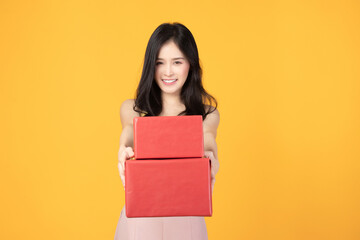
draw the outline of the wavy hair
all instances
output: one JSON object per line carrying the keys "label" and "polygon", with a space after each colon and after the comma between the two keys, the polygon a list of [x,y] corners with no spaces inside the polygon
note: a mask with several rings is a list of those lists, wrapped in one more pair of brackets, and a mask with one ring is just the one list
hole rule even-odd
{"label": "wavy hair", "polygon": [[[159,51],[163,44],[172,39],[174,42],[190,63],[189,73],[185,82],[181,90],[180,97],[186,108],[183,112],[182,112],[177,115],[202,115],[205,121],[206,116],[217,109],[217,100],[205,90],[202,84],[202,70],[200,66],[197,46],[194,38],[190,30],[180,23],[176,22],[173,23],[164,23],[158,26],[152,34],[147,45],[141,78],[136,91],[135,103],[133,109],[137,112],[145,114],[147,116],[158,116],[162,110],[161,90],[154,79],[156,61]],[[206,107],[206,105],[210,105],[210,107]]]}

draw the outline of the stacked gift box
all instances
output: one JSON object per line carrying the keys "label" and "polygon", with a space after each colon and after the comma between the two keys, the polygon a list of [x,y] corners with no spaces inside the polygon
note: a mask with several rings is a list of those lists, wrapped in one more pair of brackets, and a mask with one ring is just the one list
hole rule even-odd
{"label": "stacked gift box", "polygon": [[134,149],[135,159],[125,161],[125,199],[126,213],[127,217],[150,217],[173,216],[212,216],[212,202],[210,178],[210,162],[208,158],[204,158],[204,147],[202,117],[201,115],[192,115],[190,116],[168,116],[136,117],[133,122],[134,130]]}

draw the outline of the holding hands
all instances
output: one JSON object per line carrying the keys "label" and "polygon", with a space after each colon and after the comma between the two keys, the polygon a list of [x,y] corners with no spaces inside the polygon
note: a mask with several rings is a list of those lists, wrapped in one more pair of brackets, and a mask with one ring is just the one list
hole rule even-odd
{"label": "holding hands", "polygon": [[215,180],[215,176],[217,173],[219,169],[219,163],[217,159],[215,157],[214,153],[211,151],[205,151],[204,154],[205,157],[210,159],[211,171],[211,188],[213,193],[213,191]]}
{"label": "holding hands", "polygon": [[[124,187],[125,189],[125,162],[135,156],[132,148],[130,147],[121,146],[118,153],[118,167],[121,180]],[[212,191],[213,191],[215,180],[215,176],[219,169],[219,164],[212,151],[205,151],[204,154],[205,157],[210,159],[211,169],[211,187]]]}
{"label": "holding hands", "polygon": [[134,156],[134,153],[132,148],[130,147],[121,146],[118,153],[118,166],[120,177],[124,187],[125,189],[125,161],[128,160]]}

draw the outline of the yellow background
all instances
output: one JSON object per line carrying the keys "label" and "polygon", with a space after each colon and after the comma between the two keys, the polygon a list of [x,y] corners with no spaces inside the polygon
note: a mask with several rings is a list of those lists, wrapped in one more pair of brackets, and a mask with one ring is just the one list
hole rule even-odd
{"label": "yellow background", "polygon": [[0,239],[113,239],[120,212],[124,204],[124,193],[117,169],[117,154],[121,129],[119,110],[122,101],[133,97],[140,77],[147,41],[157,26],[164,22],[180,21],[191,30],[197,42],[204,73],[204,86],[218,99],[221,119],[217,138],[220,166],[213,198],[214,215],[206,219],[209,239],[284,240],[335,239],[344,240],[360,239],[360,40],[360,5],[358,1],[257,1],[45,1],[4,1],[0,2],[0,82],[1,122],[0,179],[1,183],[0,214]]}

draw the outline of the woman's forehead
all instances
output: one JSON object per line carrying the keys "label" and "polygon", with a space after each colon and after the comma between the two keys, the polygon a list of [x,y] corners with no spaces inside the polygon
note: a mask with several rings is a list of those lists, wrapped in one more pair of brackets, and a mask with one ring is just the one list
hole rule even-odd
{"label": "woman's forehead", "polygon": [[166,43],[161,47],[159,51],[158,58],[156,59],[170,59],[172,60],[181,58],[186,59],[181,51],[173,41],[170,42]]}

